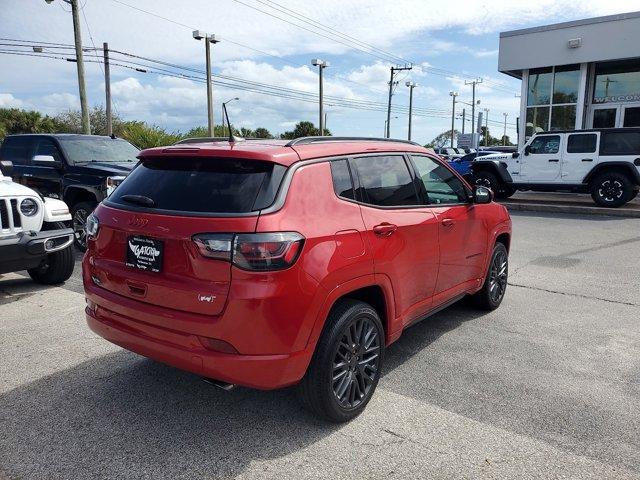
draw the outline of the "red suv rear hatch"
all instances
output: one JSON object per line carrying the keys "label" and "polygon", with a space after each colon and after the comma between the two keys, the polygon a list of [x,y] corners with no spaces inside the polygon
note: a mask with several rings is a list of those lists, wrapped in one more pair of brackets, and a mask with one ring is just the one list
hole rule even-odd
{"label": "red suv rear hatch", "polygon": [[194,235],[205,233],[249,233],[255,231],[259,211],[272,203],[285,170],[283,166],[269,162],[207,157],[160,157],[145,159],[127,178],[96,212],[99,222],[98,238],[90,244],[92,282],[114,293],[140,301],[171,309],[200,314],[217,315],[223,312],[231,279],[231,263],[203,256],[193,239]]}

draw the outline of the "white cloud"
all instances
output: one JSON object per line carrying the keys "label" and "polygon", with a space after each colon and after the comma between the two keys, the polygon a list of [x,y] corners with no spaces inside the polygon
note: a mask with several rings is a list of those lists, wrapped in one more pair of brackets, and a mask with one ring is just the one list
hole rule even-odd
{"label": "white cloud", "polygon": [[24,102],[16,97],[9,93],[0,93],[0,108],[24,108]]}

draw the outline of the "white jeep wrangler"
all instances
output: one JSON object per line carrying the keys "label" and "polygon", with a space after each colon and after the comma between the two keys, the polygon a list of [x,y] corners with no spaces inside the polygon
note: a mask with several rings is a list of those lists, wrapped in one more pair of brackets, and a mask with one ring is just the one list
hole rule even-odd
{"label": "white jeep wrangler", "polygon": [[475,183],[492,188],[497,198],[507,198],[518,190],[545,191],[564,191],[590,193],[596,205],[607,207],[620,207],[637,196],[640,186],[640,128],[620,128],[613,129],[547,132],[537,134],[529,140],[521,151],[507,154],[496,154],[479,157],[471,166]]}
{"label": "white jeep wrangler", "polygon": [[62,201],[50,198],[44,198],[28,187],[13,182],[11,178],[12,164],[7,161],[0,161],[0,274],[26,269],[33,280],[43,284],[57,284],[66,281],[72,274],[74,267],[74,255],[72,247],[75,232],[64,223],[72,221],[67,205]]}

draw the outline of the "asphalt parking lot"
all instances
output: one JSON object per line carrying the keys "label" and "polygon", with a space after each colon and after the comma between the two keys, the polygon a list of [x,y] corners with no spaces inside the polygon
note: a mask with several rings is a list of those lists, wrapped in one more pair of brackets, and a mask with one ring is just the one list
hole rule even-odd
{"label": "asphalt parking lot", "polygon": [[79,269],[64,287],[43,288],[16,274],[0,277],[0,478],[347,478],[639,478],[640,467],[640,219],[565,216],[514,212],[514,226],[509,285],[503,305],[495,313],[480,313],[465,305],[456,305],[408,330],[388,351],[385,372],[375,396],[362,416],[347,425],[328,425],[317,422],[299,407],[292,389],[262,393],[242,388],[224,393],[194,376],[143,358],[111,345],[91,333],[85,326]]}

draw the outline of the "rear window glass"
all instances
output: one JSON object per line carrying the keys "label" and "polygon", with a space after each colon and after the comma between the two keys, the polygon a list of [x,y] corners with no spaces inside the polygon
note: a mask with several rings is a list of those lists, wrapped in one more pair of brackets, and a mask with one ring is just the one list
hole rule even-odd
{"label": "rear window glass", "polygon": [[28,158],[32,143],[31,138],[27,137],[10,137],[5,140],[0,150],[1,153],[0,160],[6,160],[10,161],[15,165],[24,165],[28,163]]}
{"label": "rear window glass", "polygon": [[130,207],[140,207],[121,198],[126,195],[137,195],[150,198],[156,204],[149,210],[164,210],[188,213],[203,213],[207,214],[226,213],[246,213],[266,208],[272,204],[286,169],[284,166],[268,162],[218,158],[164,158],[146,159],[128,175],[124,181],[108,199],[109,203]]}
{"label": "rear window glass", "polygon": [[567,153],[590,153],[595,152],[596,148],[597,138],[597,134],[573,134],[568,136],[567,149]]}
{"label": "rear window glass", "polygon": [[640,132],[633,132],[603,132],[601,140],[601,154],[606,155],[640,155]]}

